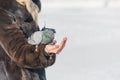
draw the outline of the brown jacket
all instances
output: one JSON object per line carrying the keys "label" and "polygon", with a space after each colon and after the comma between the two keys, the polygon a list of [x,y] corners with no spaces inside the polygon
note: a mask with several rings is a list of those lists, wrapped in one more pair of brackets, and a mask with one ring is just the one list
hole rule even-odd
{"label": "brown jacket", "polygon": [[[37,46],[28,44],[27,40],[27,36],[28,38],[30,34],[39,29],[38,28],[38,27],[34,25],[34,22],[30,21],[31,22],[24,22],[26,21],[27,21],[27,18],[21,17],[23,18],[19,18],[14,14],[12,13],[8,10],[3,9],[3,7],[1,7],[0,10],[0,80],[40,80],[40,74],[43,75],[39,72],[41,68],[42,69],[52,65],[55,61],[55,56],[54,54],[50,55],[46,55],[48,54],[44,52],[45,45],[40,44],[38,47],[38,51],[35,51],[36,47]],[[25,35],[27,34],[28,31],[29,33],[29,35]],[[30,16],[27,17],[29,18]],[[22,20],[24,19],[24,21]],[[28,20],[29,21],[30,19]]]}

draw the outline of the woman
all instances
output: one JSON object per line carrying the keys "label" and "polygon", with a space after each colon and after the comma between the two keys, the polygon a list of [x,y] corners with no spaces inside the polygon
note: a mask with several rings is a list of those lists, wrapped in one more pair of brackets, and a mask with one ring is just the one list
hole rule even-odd
{"label": "woman", "polygon": [[39,44],[37,48],[36,45],[32,45],[27,42],[27,38],[31,36],[30,35],[36,31],[39,31],[39,29],[37,25],[37,18],[38,13],[40,10],[40,1],[38,0],[0,0],[0,79],[3,80],[45,80],[45,75],[44,68],[45,68],[54,64],[55,60],[55,55],[59,53],[63,48],[65,44],[67,39],[65,38],[63,38],[63,39],[59,45],[55,45],[55,43],[44,45],[46,44]]}

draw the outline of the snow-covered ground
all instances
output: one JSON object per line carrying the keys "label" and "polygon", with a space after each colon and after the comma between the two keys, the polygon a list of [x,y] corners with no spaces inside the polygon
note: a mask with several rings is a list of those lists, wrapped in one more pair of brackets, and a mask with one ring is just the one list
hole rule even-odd
{"label": "snow-covered ground", "polygon": [[57,33],[56,34],[56,39],[59,43],[62,38],[62,37],[66,36],[68,37],[68,41],[63,51],[58,55],[57,56],[56,62],[53,66],[49,67],[46,69],[47,79],[50,80],[120,80],[120,8],[106,8],[102,7],[92,8],[72,7],[59,7],[59,8],[55,6],[53,7],[44,7],[48,5],[44,5],[47,3],[43,3],[43,8],[39,16],[39,23],[40,27],[44,26],[45,22],[47,27],[51,27],[56,29]]}

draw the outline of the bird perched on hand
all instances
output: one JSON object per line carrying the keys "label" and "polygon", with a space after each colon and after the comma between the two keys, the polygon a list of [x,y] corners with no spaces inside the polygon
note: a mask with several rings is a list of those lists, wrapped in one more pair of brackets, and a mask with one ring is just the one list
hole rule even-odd
{"label": "bird perched on hand", "polygon": [[48,44],[52,42],[54,40],[55,34],[56,33],[55,29],[49,28],[44,28],[46,27],[42,28],[42,30],[35,32],[28,38],[28,43],[34,45],[44,44]]}

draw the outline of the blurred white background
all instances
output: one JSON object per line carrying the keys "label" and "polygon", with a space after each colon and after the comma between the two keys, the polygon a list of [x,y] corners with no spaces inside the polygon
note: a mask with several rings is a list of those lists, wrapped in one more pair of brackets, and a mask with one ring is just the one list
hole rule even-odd
{"label": "blurred white background", "polygon": [[[44,6],[43,6],[45,9],[45,6],[51,8],[50,7],[58,8],[59,7],[61,8],[70,7],[68,8],[73,7],[88,7],[86,8],[91,7],[107,7],[105,6],[110,7],[120,7],[120,0],[48,0],[50,1],[43,0],[43,2],[42,0],[43,4]],[[44,4],[48,4],[46,5],[44,5]]]}
{"label": "blurred white background", "polygon": [[68,38],[68,41],[63,51],[58,55],[57,56],[56,62],[53,66],[49,67],[46,69],[47,79],[50,80],[120,80],[120,0],[42,0],[42,10],[40,14],[39,15],[39,23],[40,27],[43,27],[46,23],[46,27],[50,27],[55,28],[57,32],[56,35],[56,39],[59,43],[61,39],[65,36],[69,37]]}

